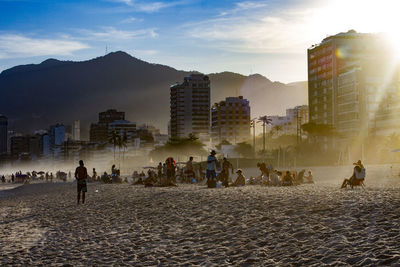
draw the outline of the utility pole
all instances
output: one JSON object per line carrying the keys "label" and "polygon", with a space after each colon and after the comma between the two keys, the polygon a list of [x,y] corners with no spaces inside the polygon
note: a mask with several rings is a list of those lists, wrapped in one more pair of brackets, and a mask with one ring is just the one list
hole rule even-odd
{"label": "utility pole", "polygon": [[256,124],[255,118],[254,118],[250,120],[250,127],[253,128],[253,152],[254,158],[256,158],[256,154],[255,139],[256,138],[255,131],[255,122]]}
{"label": "utility pole", "polygon": [[297,144],[298,146],[301,141],[302,141],[301,132],[301,120],[300,107],[297,107],[296,110],[296,117],[297,121],[296,125],[297,127],[296,133],[297,132]]}

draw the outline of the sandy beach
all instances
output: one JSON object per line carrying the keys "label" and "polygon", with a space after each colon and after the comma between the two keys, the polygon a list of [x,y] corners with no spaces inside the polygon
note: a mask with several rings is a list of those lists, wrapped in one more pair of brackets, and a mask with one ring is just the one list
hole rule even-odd
{"label": "sandy beach", "polygon": [[[76,185],[72,183],[36,184],[26,185],[2,192],[0,196],[0,238],[1,250],[0,265],[13,265],[99,266],[122,265],[155,266],[295,266],[351,265],[361,266],[378,265],[400,265],[400,177],[391,176],[388,167],[367,167],[366,189],[339,190],[340,184],[351,168],[313,168],[316,184],[293,187],[271,187],[249,186],[239,188],[209,189],[196,185],[181,185],[176,188],[147,188],[125,184],[117,185],[89,184],[86,205],[76,206]],[[256,172],[249,169],[247,173]]]}

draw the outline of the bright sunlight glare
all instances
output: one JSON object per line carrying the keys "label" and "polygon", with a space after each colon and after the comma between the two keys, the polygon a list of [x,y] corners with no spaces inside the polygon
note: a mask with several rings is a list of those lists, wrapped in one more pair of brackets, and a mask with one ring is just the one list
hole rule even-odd
{"label": "bright sunlight glare", "polygon": [[315,4],[320,5],[313,13],[314,14],[311,18],[309,27],[312,40],[320,40],[320,36],[333,35],[339,32],[345,32],[351,29],[358,31],[356,32],[384,33],[392,44],[395,53],[400,59],[400,35],[398,26],[400,25],[400,17],[399,13],[400,7],[400,1],[396,0],[338,0],[332,1],[326,5],[322,5],[318,2]]}

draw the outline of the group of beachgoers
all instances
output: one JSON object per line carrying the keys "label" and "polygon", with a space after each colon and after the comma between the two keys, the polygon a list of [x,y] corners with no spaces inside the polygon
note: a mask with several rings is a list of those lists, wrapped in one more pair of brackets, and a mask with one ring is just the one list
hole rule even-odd
{"label": "group of beachgoers", "polygon": [[[305,175],[305,170],[301,170],[300,172],[292,171],[288,171],[284,172],[274,169],[271,164],[262,163],[258,163],[257,166],[260,169],[261,173],[258,177],[251,177],[247,180],[240,168],[236,170],[237,177],[236,177],[235,181],[232,181],[229,174],[231,169],[232,175],[234,171],[233,165],[224,157],[221,165],[216,157],[216,153],[213,149],[207,159],[207,168],[206,170],[207,186],[211,188],[218,187],[230,187],[245,186],[246,184],[253,185],[276,186],[292,186],[307,183],[313,183],[313,178],[311,170],[308,171],[308,175]],[[218,174],[217,172],[218,168],[222,170]]]}
{"label": "group of beachgoers", "polygon": [[[22,173],[22,171],[17,171],[16,173],[6,174],[1,175],[1,183],[29,183],[33,181],[43,181],[48,182],[61,181],[66,182],[68,174],[64,172],[58,170],[54,176],[52,172],[36,171],[35,170],[30,172]],[[69,178],[71,178],[71,174],[69,174]]]}
{"label": "group of beachgoers", "polygon": [[191,156],[184,166],[178,166],[172,157],[168,157],[164,163],[160,162],[157,167],[147,167],[147,174],[143,171],[139,172],[135,171],[132,176],[133,180],[133,185],[144,185],[145,187],[160,186],[176,186],[177,182],[184,183],[188,183],[207,184],[209,188],[222,187],[235,187],[249,185],[280,186],[292,186],[307,183],[313,183],[313,177],[310,169],[305,175],[305,169],[299,172],[293,171],[286,171],[284,172],[273,169],[272,165],[264,163],[258,163],[257,166],[262,173],[257,177],[250,177],[248,180],[244,175],[243,170],[239,168],[236,171],[237,176],[234,181],[230,174],[234,174],[235,170],[233,166],[225,156],[221,161],[216,158],[216,153],[213,149],[207,158],[206,167],[204,172],[201,163],[195,163]]}

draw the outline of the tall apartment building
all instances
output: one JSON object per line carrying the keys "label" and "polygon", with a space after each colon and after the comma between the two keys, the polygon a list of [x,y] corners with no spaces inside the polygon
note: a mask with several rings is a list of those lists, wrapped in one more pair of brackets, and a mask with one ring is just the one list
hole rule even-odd
{"label": "tall apartment building", "polygon": [[332,125],[340,134],[336,141],[345,146],[349,145],[352,141],[359,140],[372,134],[377,135],[388,135],[394,132],[400,133],[400,118],[396,115],[400,113],[399,76],[399,68],[394,56],[392,48],[384,35],[358,33],[354,31],[350,31],[325,38],[320,44],[312,46],[308,51],[308,75],[310,120],[317,123]]}
{"label": "tall apartment building", "polygon": [[190,134],[194,134],[202,140],[204,141],[209,140],[210,116],[210,82],[209,77],[202,74],[192,74],[184,79],[183,83],[170,86],[170,129],[171,137],[177,137],[181,138],[186,137]]}
{"label": "tall apartment building", "polygon": [[338,77],[345,65],[356,61],[367,53],[370,47],[371,40],[373,40],[373,36],[369,34],[358,33],[352,30],[345,33],[341,33],[325,38],[319,45],[314,45],[308,49],[308,84],[309,98],[310,120],[319,124],[328,124],[336,127],[337,119],[337,105]]}
{"label": "tall apartment building", "polygon": [[100,112],[99,115],[98,123],[92,123],[90,127],[90,141],[93,142],[108,142],[109,130],[108,128],[109,124],[115,121],[121,120],[125,120],[125,112],[118,112],[118,111],[114,109],[110,109],[104,112]]}
{"label": "tall apartment building", "polygon": [[58,124],[50,126],[50,132],[49,130],[51,145],[54,146],[62,146],[65,141],[66,133],[66,129],[64,125],[62,124]]}
{"label": "tall apartment building", "polygon": [[338,96],[337,98],[338,108],[337,112],[338,116],[336,128],[341,135],[341,139],[345,145],[347,141],[355,140],[357,138],[365,138],[370,135],[375,135],[388,136],[393,133],[400,133],[400,101],[400,77],[399,66],[393,65],[391,58],[386,58],[379,54],[377,58],[367,59],[361,59],[343,68],[343,72],[338,76]]}
{"label": "tall apartment building", "polygon": [[11,138],[11,155],[15,157],[19,157],[22,153],[29,153],[30,151],[30,143],[29,136],[15,136]]}
{"label": "tall apartment building", "polygon": [[11,138],[11,154],[12,156],[17,158],[21,157],[21,154],[27,154],[25,155],[31,158],[36,158],[40,156],[41,154],[41,144],[40,146],[41,139],[40,141],[41,137],[40,135],[26,135],[22,136],[15,136]]}
{"label": "tall apartment building", "polygon": [[2,154],[6,154],[7,152],[7,145],[8,137],[7,139],[8,131],[8,120],[6,116],[0,115],[0,155]]}
{"label": "tall apartment building", "polygon": [[72,139],[76,141],[80,141],[80,120],[76,120],[73,122],[72,133]]}
{"label": "tall apartment building", "polygon": [[116,131],[119,135],[123,137],[125,134],[128,142],[133,142],[133,140],[136,135],[136,123],[125,120],[117,120],[108,124],[108,136],[111,136],[113,131]]}
{"label": "tall apartment building", "polygon": [[212,120],[211,127],[211,136],[213,144],[219,144],[224,140],[228,141],[233,144],[244,142],[250,138],[250,108],[249,101],[241,96],[237,97],[227,97],[226,100],[215,104],[211,110],[211,116]]}

